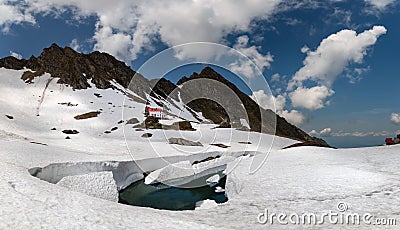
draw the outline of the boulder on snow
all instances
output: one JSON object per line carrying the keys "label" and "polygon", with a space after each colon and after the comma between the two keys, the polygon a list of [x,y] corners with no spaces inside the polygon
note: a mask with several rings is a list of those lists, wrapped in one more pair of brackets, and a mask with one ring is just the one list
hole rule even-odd
{"label": "boulder on snow", "polygon": [[149,133],[144,133],[141,137],[145,138],[149,138],[153,136],[153,134]]}
{"label": "boulder on snow", "polygon": [[99,111],[93,111],[95,112],[90,112],[75,116],[74,119],[78,120],[82,120],[96,117],[100,114],[102,113]]}
{"label": "boulder on snow", "polygon": [[253,144],[251,142],[247,141],[242,141],[237,143],[241,144],[245,144],[248,145]]}
{"label": "boulder on snow", "polygon": [[57,184],[66,188],[73,191],[78,192],[84,193],[90,196],[107,200],[115,202],[118,202],[119,193],[118,192],[116,183],[113,177],[113,172],[93,172],[95,173],[83,174],[84,175],[67,176],[61,179]]}
{"label": "boulder on snow", "polygon": [[222,148],[229,148],[230,146],[225,145],[221,143],[217,143],[213,144],[209,144],[215,146]]}
{"label": "boulder on snow", "polygon": [[191,164],[193,165],[209,161],[214,160],[220,158],[220,156],[218,155],[214,157],[211,156],[201,160],[195,161]]}
{"label": "boulder on snow", "polygon": [[186,146],[203,146],[200,142],[196,142],[184,139],[185,138],[169,138],[169,144],[174,144]]}
{"label": "boulder on snow", "polygon": [[196,131],[196,129],[194,129],[189,121],[178,121],[180,122],[176,122],[171,125],[172,126],[167,127],[167,129],[179,130],[188,131]]}
{"label": "boulder on snow", "polygon": [[13,116],[9,115],[5,115],[8,119],[13,120],[15,118]]}
{"label": "boulder on snow", "polygon": [[132,118],[128,120],[126,124],[135,124],[139,123],[139,120],[136,118]]}
{"label": "boulder on snow", "polygon": [[144,127],[147,129],[162,129],[162,125],[159,122],[159,118],[151,116],[149,116],[145,119],[144,123]]}
{"label": "boulder on snow", "polygon": [[75,130],[63,130],[62,132],[65,134],[79,134],[79,131]]}

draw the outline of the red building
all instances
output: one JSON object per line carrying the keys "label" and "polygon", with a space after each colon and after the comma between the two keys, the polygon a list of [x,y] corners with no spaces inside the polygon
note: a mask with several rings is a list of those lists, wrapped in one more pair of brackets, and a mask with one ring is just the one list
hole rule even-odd
{"label": "red building", "polygon": [[156,117],[161,119],[165,118],[165,116],[163,112],[163,109],[161,108],[154,108],[147,106],[145,108],[145,113],[144,113],[146,117],[149,116],[151,116]]}
{"label": "red building", "polygon": [[391,138],[386,138],[385,143],[386,141],[386,145],[392,145],[393,143],[393,139]]}

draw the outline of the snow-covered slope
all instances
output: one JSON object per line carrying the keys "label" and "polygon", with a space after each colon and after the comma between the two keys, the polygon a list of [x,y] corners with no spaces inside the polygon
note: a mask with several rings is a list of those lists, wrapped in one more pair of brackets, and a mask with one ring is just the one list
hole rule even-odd
{"label": "snow-covered slope", "polygon": [[[131,97],[127,97],[122,86],[112,82],[116,89],[98,89],[91,83],[91,88],[83,90],[74,90],[70,87],[56,83],[57,79],[53,78],[48,74],[34,79],[33,84],[27,84],[20,78],[24,71],[9,70],[0,68],[0,108],[1,113],[0,118],[0,138],[7,138],[6,132],[29,138],[32,141],[40,143],[64,146],[80,151],[111,154],[127,152],[124,139],[124,134],[128,137],[137,137],[144,133],[135,132],[131,125],[125,125],[130,118],[136,118],[142,123],[144,119],[143,115],[145,104],[141,101],[136,101]],[[192,121],[197,121],[185,107],[179,110],[171,105],[171,113],[178,112],[180,116]],[[73,117],[90,112],[101,112],[97,117],[81,120],[77,120]],[[71,135],[62,133],[63,130],[77,130],[79,134]],[[128,94],[138,97],[132,91],[127,91]],[[178,118],[171,117],[172,121],[178,121]],[[14,119],[9,119],[6,115],[10,116]],[[70,139],[66,140],[67,135]]]}
{"label": "snow-covered slope", "polygon": [[[103,90],[92,88],[74,91],[70,88],[58,84],[53,80],[45,87],[51,78],[47,75],[35,79],[33,84],[28,85],[19,79],[23,71],[0,69],[0,151],[0,229],[116,229],[158,229],[162,228],[181,229],[205,228],[230,229],[264,229],[268,226],[257,224],[257,216],[267,208],[272,212],[298,213],[334,210],[339,202],[346,202],[352,212],[370,213],[378,217],[391,217],[399,219],[400,175],[398,168],[400,161],[400,146],[339,150],[311,147],[304,147],[281,150],[285,146],[293,144],[293,140],[231,129],[214,129],[214,125],[191,123],[197,131],[153,130],[137,131],[125,122],[131,118],[143,121],[144,104],[126,98],[122,91],[109,89]],[[137,175],[131,166],[132,174],[117,176],[114,169],[125,169],[121,166],[135,159],[145,170],[161,168],[168,164],[186,160],[197,161],[215,154],[238,157],[244,151],[256,154],[268,151],[271,147],[272,151],[264,165],[254,174],[250,175],[249,170],[253,157],[243,156],[238,164],[232,161],[227,167],[233,171],[228,175],[226,191],[230,201],[223,204],[203,206],[199,210],[176,212],[151,209],[124,205],[87,195],[34,177],[29,173],[30,169],[58,163],[76,167],[81,174],[67,178],[68,183],[80,178],[86,179],[97,174],[104,175],[99,170],[112,171],[115,180]],[[169,145],[168,140],[171,136],[201,142],[204,146],[187,146]],[[74,116],[100,110],[98,117],[77,121]],[[325,229],[341,229],[349,226],[327,224],[319,227]],[[63,134],[62,129],[78,130],[79,134]],[[281,226],[276,224],[268,227],[296,229],[300,226]],[[190,120],[191,112],[182,108],[186,118]],[[151,138],[140,137],[146,132],[154,134]],[[226,148],[209,145],[213,143],[231,146]],[[119,127],[107,135],[103,132]],[[160,156],[169,156],[166,163]]]}

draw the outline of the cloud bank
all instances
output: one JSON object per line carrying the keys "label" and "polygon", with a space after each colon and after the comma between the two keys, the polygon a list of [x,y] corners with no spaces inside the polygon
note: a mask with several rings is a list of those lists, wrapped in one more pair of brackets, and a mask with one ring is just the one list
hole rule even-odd
{"label": "cloud bank", "polygon": [[[239,1],[205,0],[201,1],[193,0],[172,0],[168,1],[158,0],[137,1],[127,0],[119,0],[115,1],[103,0],[92,1],[74,0],[36,0],[12,1],[0,0],[0,25],[5,32],[11,24],[18,24],[23,22],[36,23],[35,16],[44,14],[56,16],[66,11],[70,11],[76,19],[84,18],[90,16],[97,16],[97,21],[93,37],[95,44],[93,49],[107,52],[124,61],[129,62],[136,59],[138,54],[147,50],[153,50],[155,42],[162,42],[169,47],[190,42],[205,42],[226,43],[225,37],[229,34],[236,32],[250,32],[252,21],[256,19],[266,19],[272,15],[276,8],[283,0],[255,0]],[[193,56],[195,51],[200,55],[206,55],[213,50],[179,50],[180,57]],[[249,48],[248,52],[255,52]]]}
{"label": "cloud bank", "polygon": [[375,132],[372,131],[368,132],[362,132],[358,131],[352,132],[347,132],[341,131],[335,132],[330,128],[326,128],[320,131],[312,130],[309,134],[313,136],[324,137],[371,137],[369,136],[378,137],[383,137],[392,135],[392,132],[385,131]]}

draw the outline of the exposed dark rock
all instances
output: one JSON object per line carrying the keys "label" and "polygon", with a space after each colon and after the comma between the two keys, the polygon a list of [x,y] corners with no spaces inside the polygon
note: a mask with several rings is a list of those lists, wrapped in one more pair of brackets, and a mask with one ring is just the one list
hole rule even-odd
{"label": "exposed dark rock", "polygon": [[174,144],[186,146],[203,146],[200,142],[196,142],[184,139],[185,138],[169,138],[169,144]]}
{"label": "exposed dark rock", "polygon": [[218,155],[215,157],[208,157],[202,160],[198,161],[195,161],[191,164],[193,165],[209,161],[214,160],[220,158],[220,156]]}
{"label": "exposed dark rock", "polygon": [[136,131],[145,131],[142,129],[138,128],[136,129],[134,130]]}
{"label": "exposed dark rock", "polygon": [[65,103],[67,102],[63,103],[57,103],[60,105],[64,105],[70,107],[74,107],[78,106],[78,104],[74,104],[70,102]]}
{"label": "exposed dark rock", "polygon": [[215,144],[209,144],[215,146],[222,148],[228,148],[232,146],[229,146],[219,143]]}
{"label": "exposed dark rock", "polygon": [[14,57],[10,56],[2,59],[0,59],[0,66],[2,67],[6,67],[10,69],[20,70],[24,68],[26,65],[26,60],[20,60]]}
{"label": "exposed dark rock", "polygon": [[135,124],[139,123],[139,120],[136,118],[132,118],[128,120],[126,124]]}
{"label": "exposed dark rock", "polygon": [[20,70],[26,67],[39,73],[31,72],[24,76],[25,80],[29,82],[40,73],[50,73],[52,77],[59,78],[58,83],[70,85],[75,89],[85,89],[91,86],[88,83],[89,79],[99,89],[113,88],[109,80],[113,80],[125,87],[128,87],[130,81],[136,72],[134,71],[123,62],[119,61],[109,54],[96,51],[89,54],[78,53],[69,47],[62,48],[55,44],[52,44],[49,48],[45,48],[41,54],[37,57],[32,56],[29,60],[20,60],[10,57],[0,59],[0,67],[4,67],[10,69],[15,69]]}
{"label": "exposed dark rock", "polygon": [[184,131],[194,131],[197,129],[194,129],[189,121],[178,121],[180,122],[176,122],[166,128],[164,126],[164,129],[183,130]]}
{"label": "exposed dark rock", "polygon": [[146,129],[162,129],[162,125],[159,122],[159,118],[153,117],[154,116],[150,116],[146,118],[144,122],[144,125]]}
{"label": "exposed dark rock", "polygon": [[71,139],[68,135],[65,139]]}
{"label": "exposed dark rock", "polygon": [[9,115],[5,115],[8,119],[13,120],[15,118],[13,116]]}
{"label": "exposed dark rock", "polygon": [[98,93],[94,93],[95,96],[99,98],[102,98],[102,95]]}
{"label": "exposed dark rock", "polygon": [[335,147],[331,147],[331,146],[321,139],[317,139],[313,141],[308,141],[294,144],[286,147],[282,149],[294,148],[292,147],[312,146],[328,148],[331,148],[336,149]]}
{"label": "exposed dark rock", "polygon": [[79,134],[79,131],[75,130],[63,130],[62,132],[65,134],[71,134],[69,135]]}
{"label": "exposed dark rock", "polygon": [[125,121],[121,120],[117,123],[120,124],[125,123],[123,122]]}
{"label": "exposed dark rock", "polygon": [[28,83],[29,84],[33,82],[34,78],[42,76],[45,72],[42,70],[37,70],[39,71],[31,72],[33,71],[28,71],[24,72],[21,78],[21,79],[25,81],[25,83]]}
{"label": "exposed dark rock", "polygon": [[217,128],[231,128],[231,124],[227,121],[222,121],[224,122],[221,122]]}
{"label": "exposed dark rock", "polygon": [[[154,79],[149,82],[153,85],[154,85],[152,89],[151,96],[160,96],[166,99],[177,86],[175,84],[168,80],[164,78],[160,78],[162,79]],[[174,99],[178,99],[177,97],[173,97]]]}
{"label": "exposed dark rock", "polygon": [[237,142],[240,144],[253,144],[250,142]]}
{"label": "exposed dark rock", "polygon": [[47,144],[38,142],[31,141],[30,143],[33,144],[41,145],[45,146],[49,146]]}
{"label": "exposed dark rock", "polygon": [[89,112],[84,114],[78,115],[74,117],[76,120],[80,120],[92,118],[96,117],[100,114],[102,113],[100,111],[96,111],[94,112]]}
{"label": "exposed dark rock", "polygon": [[[265,110],[259,107],[257,103],[246,94],[241,91],[232,83],[215,71],[210,67],[207,67],[202,70],[200,74],[194,72],[189,78],[184,77],[179,80],[177,84],[180,85],[189,81],[199,79],[211,79],[222,83],[230,88],[238,97],[244,106],[248,117],[251,131],[262,132],[264,133],[275,134],[279,136],[302,141],[313,141],[318,142],[321,140],[316,140],[297,127],[289,123],[283,118],[277,115],[272,110]],[[225,109],[216,102],[206,99],[192,100],[188,105],[189,107],[198,112],[202,112],[204,117],[211,120],[216,124],[219,124],[224,121],[230,124],[244,117],[229,117]],[[208,90],[203,88],[199,87],[199,90]],[[186,94],[182,94],[182,98],[184,98]],[[232,98],[226,98],[227,101]],[[234,116],[237,113],[233,113]],[[215,92],[210,92],[211,94]]]}
{"label": "exposed dark rock", "polygon": [[50,129],[53,131],[58,130],[55,128]]}
{"label": "exposed dark rock", "polygon": [[110,132],[112,131],[106,131],[103,133],[108,134],[112,133]]}
{"label": "exposed dark rock", "polygon": [[113,131],[119,130],[118,129],[118,127],[114,127],[110,130]]}
{"label": "exposed dark rock", "polygon": [[141,137],[145,138],[149,138],[153,136],[153,134],[149,133],[144,133]]}

